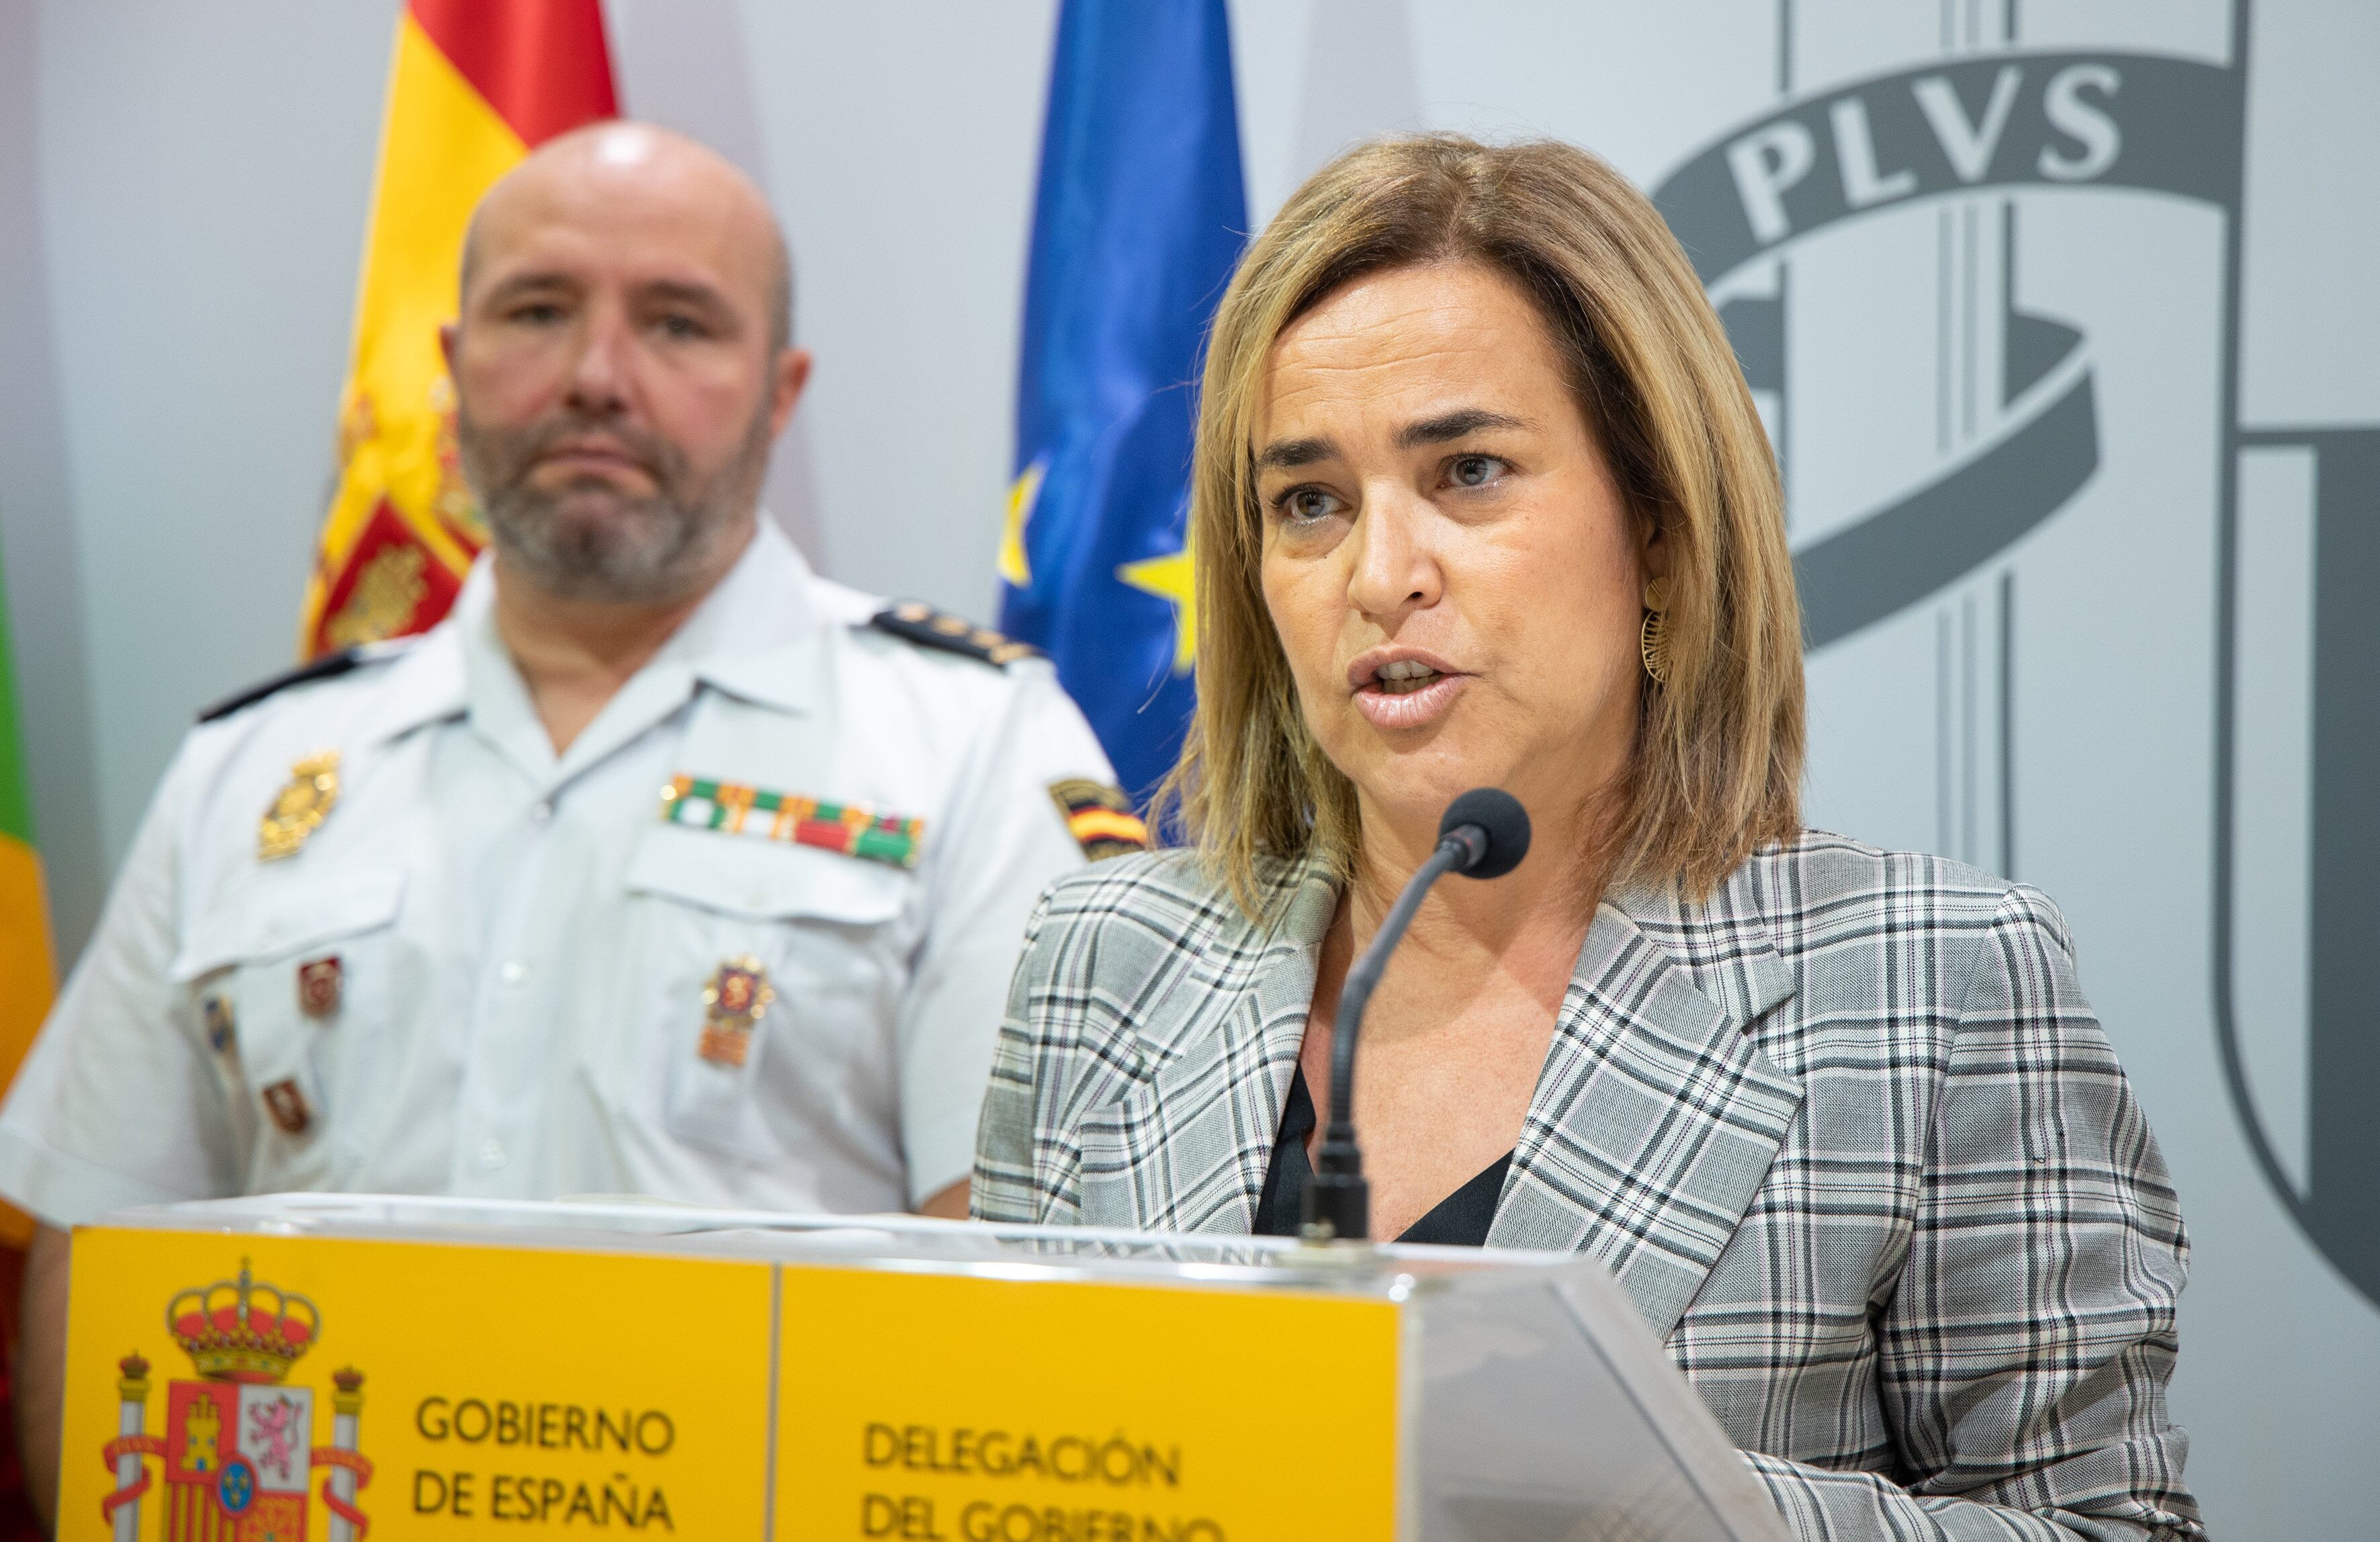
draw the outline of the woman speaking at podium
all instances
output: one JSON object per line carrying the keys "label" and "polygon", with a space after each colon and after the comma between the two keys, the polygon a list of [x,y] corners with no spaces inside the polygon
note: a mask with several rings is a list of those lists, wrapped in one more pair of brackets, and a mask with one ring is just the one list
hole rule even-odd
{"label": "woman speaking at podium", "polygon": [[2201,1532],[2165,1402],[2187,1245],[2167,1168],[2077,981],[2066,924],[2045,895],[1940,858],[1884,852],[1800,826],[1803,686],[1798,613],[1775,463],[1729,343],[1685,258],[1651,204],[1599,160],[1571,147],[1431,136],[1371,143],[1316,174],[1253,244],[1219,309],[1205,374],[1190,515],[1198,598],[1197,713],[1170,789],[1190,847],[1096,865],[1045,894],[1014,981],[979,1135],[973,1205],[986,1220],[1218,1232],[1293,1232],[1329,1102],[1334,1014],[1351,970],[1465,789],[1498,786],[1520,800],[1535,839],[1510,876],[1432,889],[1371,996],[1353,1092],[1376,1237],[1585,1252],[1609,1266],[1801,1532],[1812,1537],[2184,1536]]}

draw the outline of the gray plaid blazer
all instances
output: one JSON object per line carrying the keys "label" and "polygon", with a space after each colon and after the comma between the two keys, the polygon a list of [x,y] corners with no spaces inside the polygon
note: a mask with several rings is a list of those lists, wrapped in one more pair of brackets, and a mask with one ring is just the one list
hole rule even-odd
{"label": "gray plaid blazer", "polygon": [[[1601,906],[1580,955],[1488,1236],[1490,1245],[1583,1252],[1606,1263],[1767,1487],[1789,1523],[1807,1539],[2203,1536],[2165,1401],[2188,1250],[2175,1194],[2149,1128],[2079,987],[2064,919],[2041,893],[1932,856],[1888,854],[1815,832],[1752,856],[1706,905],[1640,894]],[[1339,896],[1319,867],[1285,864],[1269,877],[1267,920],[1252,923],[1185,853],[1108,860],[1057,881],[1036,911],[1012,991],[979,1129],[973,1207],[984,1220],[1228,1233],[1250,1230],[1308,1013],[1319,949]]]}

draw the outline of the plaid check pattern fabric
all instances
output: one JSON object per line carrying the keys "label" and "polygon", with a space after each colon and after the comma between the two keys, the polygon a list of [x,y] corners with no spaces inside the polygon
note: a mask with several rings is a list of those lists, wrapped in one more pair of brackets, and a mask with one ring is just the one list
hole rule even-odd
{"label": "plaid check pattern fabric", "polygon": [[[1651,893],[1607,899],[1583,946],[1488,1237],[1491,1245],[1577,1250],[1609,1267],[1803,1538],[2191,1538],[2204,1535],[2181,1472],[2188,1440],[2165,1412],[2188,1248],[2174,1191],[2147,1124],[2079,987],[2065,922],[2045,895],[1958,865],[1815,833],[1756,853],[1706,903]],[[1234,1234],[1251,1228],[1338,894],[1319,868],[1285,863],[1270,875],[1261,920],[1250,920],[1185,853],[1116,858],[1062,879],[1042,897],[1014,983],[979,1130],[974,1203],[984,1219]]]}

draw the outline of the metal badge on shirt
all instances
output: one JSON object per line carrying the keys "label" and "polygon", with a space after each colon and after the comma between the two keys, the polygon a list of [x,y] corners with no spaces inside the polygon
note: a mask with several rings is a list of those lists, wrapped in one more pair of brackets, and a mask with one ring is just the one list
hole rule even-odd
{"label": "metal badge on shirt", "polygon": [[301,1012],[307,1016],[319,1021],[337,1015],[343,1001],[344,966],[340,956],[334,953],[302,963],[297,968],[298,998]]}
{"label": "metal badge on shirt", "polygon": [[908,869],[917,866],[926,821],[869,808],[680,773],[662,789],[661,819],[663,822],[752,838],[808,845]]}
{"label": "metal badge on shirt", "polygon": [[339,774],[340,754],[334,748],[309,756],[293,764],[290,782],[281,789],[260,822],[258,854],[260,861],[277,861],[293,856],[302,849],[336,804],[340,789]]}
{"label": "metal badge on shirt", "polygon": [[210,1049],[219,1054],[227,1053],[235,1045],[237,1038],[236,1020],[233,1008],[228,999],[221,994],[210,994],[202,1002],[202,1014]]}
{"label": "metal badge on shirt", "polygon": [[722,963],[702,990],[705,1018],[698,1052],[705,1062],[731,1069],[741,1068],[747,1061],[754,1031],[774,999],[775,992],[759,961],[747,955]]}
{"label": "metal badge on shirt", "polygon": [[261,1089],[261,1098],[273,1123],[285,1135],[295,1136],[303,1135],[311,1125],[311,1111],[305,1094],[294,1078],[285,1078]]}

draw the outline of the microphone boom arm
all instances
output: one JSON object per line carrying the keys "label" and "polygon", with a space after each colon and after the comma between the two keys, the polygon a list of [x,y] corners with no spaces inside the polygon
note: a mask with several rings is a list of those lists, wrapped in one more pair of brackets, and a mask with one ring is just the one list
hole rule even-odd
{"label": "microphone boom arm", "polygon": [[1356,1046],[1365,1012],[1389,959],[1435,881],[1449,871],[1468,868],[1479,863],[1488,842],[1477,826],[1464,825],[1450,831],[1405,885],[1371,942],[1348,971],[1334,1014],[1330,1087],[1330,1116],[1303,1205],[1301,1234],[1306,1241],[1361,1240],[1369,1236],[1368,1187],[1352,1120],[1353,1083]]}

